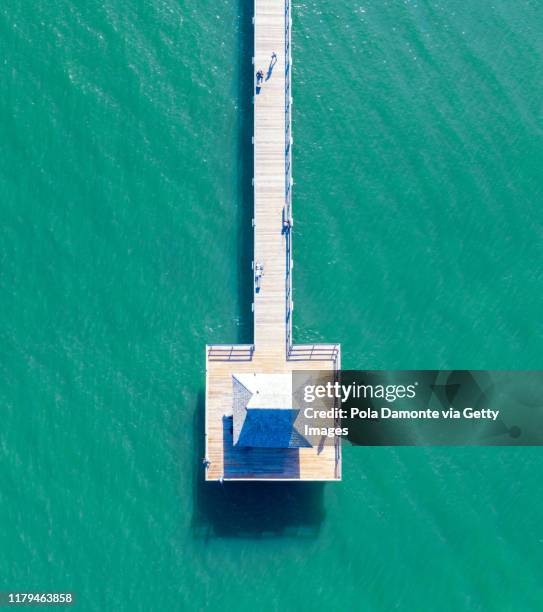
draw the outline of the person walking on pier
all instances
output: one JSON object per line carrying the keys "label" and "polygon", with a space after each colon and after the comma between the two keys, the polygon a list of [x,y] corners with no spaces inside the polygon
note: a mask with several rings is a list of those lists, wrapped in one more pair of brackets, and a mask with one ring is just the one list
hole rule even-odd
{"label": "person walking on pier", "polygon": [[264,74],[262,68],[261,70],[260,68],[256,74],[256,94],[260,93],[262,83],[264,78]]}

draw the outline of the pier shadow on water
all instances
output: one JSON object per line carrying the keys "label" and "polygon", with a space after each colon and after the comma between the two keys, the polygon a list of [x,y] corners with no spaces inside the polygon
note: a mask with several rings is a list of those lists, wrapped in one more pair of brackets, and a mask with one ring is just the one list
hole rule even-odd
{"label": "pier shadow on water", "polygon": [[252,182],[254,171],[254,160],[252,139],[254,118],[253,92],[253,71],[252,58],[254,50],[253,3],[239,0],[239,38],[236,79],[238,83],[237,96],[238,118],[237,173],[239,201],[238,212],[238,253],[237,257],[238,279],[238,312],[239,316],[238,343],[253,343],[253,317],[252,313],[253,291],[253,275],[251,264],[253,259],[254,239],[252,225],[254,210],[254,198]]}
{"label": "pier shadow on water", "polygon": [[194,504],[192,523],[194,537],[258,538],[284,536],[313,538],[317,536],[325,515],[323,499],[324,483],[268,482],[226,482],[222,484],[213,482],[205,482],[204,468],[202,462],[205,452],[204,436],[205,432],[205,396],[202,391],[199,396],[194,417],[194,432],[195,448],[193,482],[194,492],[193,496]]}

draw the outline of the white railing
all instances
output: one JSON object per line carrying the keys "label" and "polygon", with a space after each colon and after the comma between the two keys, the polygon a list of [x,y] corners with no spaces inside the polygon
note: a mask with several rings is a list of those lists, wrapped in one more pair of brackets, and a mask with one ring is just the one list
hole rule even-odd
{"label": "white railing", "polygon": [[288,359],[292,361],[296,360],[301,361],[337,361],[340,354],[340,346],[337,344],[304,344],[302,345],[291,345],[288,354]]}
{"label": "white railing", "polygon": [[207,345],[207,355],[208,361],[251,361],[254,351],[254,345],[243,345],[221,344],[214,344],[212,345]]}
{"label": "white railing", "polygon": [[291,163],[292,159],[291,152],[291,103],[292,99],[291,90],[291,25],[290,0],[285,0],[285,216],[287,220],[291,220],[291,197],[292,178]]}
{"label": "white railing", "polygon": [[[334,439],[335,465],[335,478],[341,478],[341,450],[342,438],[336,435]],[[340,378],[341,372],[341,357],[338,344],[338,351],[334,361],[334,383],[341,382]],[[337,396],[334,400],[335,415],[339,414],[338,410],[341,406],[341,401]],[[341,427],[341,420],[337,415],[335,419],[335,428]]]}
{"label": "white railing", "polygon": [[292,221],[292,158],[291,149],[292,145],[291,126],[291,105],[292,101],[291,90],[291,71],[292,67],[291,56],[291,23],[290,0],[285,0],[285,47],[284,51],[285,63],[285,199],[283,224],[286,242],[285,300],[286,354],[288,358],[292,343],[292,280],[291,276],[292,262],[292,235],[291,231]]}

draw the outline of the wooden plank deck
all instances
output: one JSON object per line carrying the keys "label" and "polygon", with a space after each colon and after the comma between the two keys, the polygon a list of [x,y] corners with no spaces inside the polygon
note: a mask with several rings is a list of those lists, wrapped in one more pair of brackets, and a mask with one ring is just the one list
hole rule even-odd
{"label": "wooden plank deck", "polygon": [[[327,445],[319,450],[315,448],[290,449],[236,448],[232,446],[231,422],[232,416],[232,375],[238,373],[281,373],[296,370],[322,370],[339,368],[340,356],[339,345],[316,345],[290,346],[290,332],[291,318],[288,314],[290,301],[290,231],[284,231],[286,188],[290,180],[288,160],[290,138],[288,114],[285,105],[289,105],[290,89],[289,0],[255,0],[255,34],[254,73],[261,69],[264,73],[264,81],[254,100],[254,263],[263,265],[263,271],[259,290],[254,290],[254,345],[207,346],[206,354],[206,480],[341,480],[341,451],[339,445]],[[277,62],[271,67],[272,53],[277,55]]]}
{"label": "wooden plank deck", "polygon": [[[259,350],[284,351],[285,345],[285,270],[286,234],[282,232],[282,216],[285,203],[285,2],[281,0],[255,0],[255,38],[254,71],[263,70],[265,77],[260,92],[254,96],[254,154],[255,248],[254,261],[264,266],[260,292],[254,294],[254,340]],[[270,75],[269,71],[273,52],[277,57],[277,61]]]}

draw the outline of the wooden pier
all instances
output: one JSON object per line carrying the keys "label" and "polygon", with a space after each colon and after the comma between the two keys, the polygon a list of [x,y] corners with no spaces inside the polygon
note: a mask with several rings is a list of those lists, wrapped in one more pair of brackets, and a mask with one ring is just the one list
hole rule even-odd
{"label": "wooden pier", "polygon": [[[291,25],[290,0],[255,0],[254,31],[254,213],[253,309],[254,315],[254,345],[207,345],[206,350],[206,480],[341,480],[341,440],[316,448],[236,447],[233,438],[234,377],[249,374],[260,376],[288,374],[295,370],[338,370],[340,366],[340,348],[338,344],[292,345],[292,233],[291,104]],[[259,70],[264,74],[261,81],[256,77]]]}

